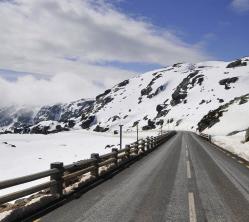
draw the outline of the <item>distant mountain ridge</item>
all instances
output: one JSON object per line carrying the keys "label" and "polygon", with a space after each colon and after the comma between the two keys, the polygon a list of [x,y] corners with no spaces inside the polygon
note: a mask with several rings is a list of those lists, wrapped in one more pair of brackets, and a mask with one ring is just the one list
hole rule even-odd
{"label": "distant mountain ridge", "polygon": [[249,104],[248,100],[249,88],[249,57],[245,57],[231,62],[213,61],[203,62],[194,64],[188,63],[178,63],[162,69],[152,71],[124,81],[107,90],[100,95],[96,96],[95,100],[81,100],[66,104],[60,104],[52,106],[46,106],[36,110],[28,110],[24,111],[11,107],[0,109],[0,126],[3,132],[18,132],[43,133],[58,132],[62,130],[76,129],[81,128],[99,132],[116,131],[121,123],[126,131],[135,130],[135,126],[139,123],[139,128],[146,130],[159,128],[162,126],[166,129],[172,129],[197,130],[213,133],[227,134],[249,126],[249,119],[241,117],[244,116],[249,116]]}

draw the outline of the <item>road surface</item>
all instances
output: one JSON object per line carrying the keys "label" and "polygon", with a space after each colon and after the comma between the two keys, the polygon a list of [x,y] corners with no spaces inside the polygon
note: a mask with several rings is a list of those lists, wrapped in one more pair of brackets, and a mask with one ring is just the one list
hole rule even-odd
{"label": "road surface", "polygon": [[249,169],[242,163],[216,148],[193,133],[185,132],[179,132],[172,138],[158,149],[105,182],[84,194],[78,199],[76,199],[60,207],[41,218],[41,222],[81,222],[85,221],[90,222],[142,222],[151,221],[155,222],[166,221],[224,221],[245,222],[249,221]]}

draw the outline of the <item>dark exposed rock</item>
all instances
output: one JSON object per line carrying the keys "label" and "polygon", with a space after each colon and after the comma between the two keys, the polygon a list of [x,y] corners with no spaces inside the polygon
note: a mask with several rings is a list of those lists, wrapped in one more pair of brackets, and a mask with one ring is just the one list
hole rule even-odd
{"label": "dark exposed rock", "polygon": [[182,121],[182,119],[180,119],[176,121],[176,126],[179,126]]}
{"label": "dark exposed rock", "polygon": [[162,120],[161,118],[157,123],[156,121],[156,125],[161,125],[162,126],[164,122],[163,118]]}
{"label": "dark exposed rock", "polygon": [[73,128],[75,126],[76,122],[73,120],[69,120],[68,122],[68,126],[69,128]]}
{"label": "dark exposed rock", "polygon": [[233,68],[242,66],[246,66],[247,64],[247,62],[242,62],[242,60],[240,59],[237,60],[228,64],[226,68]]}
{"label": "dark exposed rock", "polygon": [[30,133],[33,134],[48,134],[49,132],[49,128],[51,127],[47,126],[42,126],[39,125],[32,127]]}
{"label": "dark exposed rock", "polygon": [[223,116],[223,112],[227,111],[226,110],[218,109],[217,110],[213,110],[208,113],[208,114],[204,116],[200,122],[198,124],[198,130],[201,132],[207,128],[210,128],[221,120],[218,119],[222,116]]}
{"label": "dark exposed rock", "polygon": [[174,122],[174,119],[172,118],[168,120],[168,123],[170,123]]}
{"label": "dark exposed rock", "polygon": [[164,106],[159,104],[158,106],[157,104],[156,110],[157,112],[161,112],[164,108]]}
{"label": "dark exposed rock", "polygon": [[152,93],[148,95],[147,94],[147,98],[152,98],[157,95],[161,92],[165,90],[166,88],[166,84],[159,86],[154,93]]}
{"label": "dark exposed rock", "polygon": [[159,111],[156,117],[157,118],[163,117],[167,115],[169,113],[170,109],[166,109],[162,110],[160,113]]}
{"label": "dark exposed rock", "polygon": [[201,105],[206,102],[203,98],[199,104],[200,105]]}
{"label": "dark exposed rock", "polygon": [[81,127],[84,129],[87,129],[91,127],[96,121],[96,117],[94,116],[90,116],[86,119],[88,120],[86,120],[81,123]]}
{"label": "dark exposed rock", "polygon": [[106,127],[102,127],[98,125],[97,125],[95,129],[94,130],[94,131],[99,132],[105,132],[109,130],[110,129]]}
{"label": "dark exposed rock", "polygon": [[148,121],[148,125],[142,127],[142,130],[148,130],[155,129],[156,128],[155,123],[155,122],[149,119]]}
{"label": "dark exposed rock", "polygon": [[150,95],[148,94],[152,91],[152,87],[150,86],[149,86],[148,87],[141,90],[141,96],[148,95]]}
{"label": "dark exposed rock", "polygon": [[102,97],[103,97],[107,95],[111,92],[111,89],[106,90],[104,93],[103,93],[97,96],[96,95],[96,100],[98,100]]}
{"label": "dark exposed rock", "polygon": [[[155,80],[156,80],[162,76],[162,74],[160,73],[156,73],[155,77],[153,77],[153,78],[147,86],[147,87],[141,90],[141,96],[145,96],[145,95],[149,96],[149,95],[152,91],[153,90],[151,86],[154,84]],[[159,89],[158,92],[156,93],[159,93]]]}
{"label": "dark exposed rock", "polygon": [[239,105],[240,105],[244,104],[248,102],[248,97],[241,97],[240,100]]}
{"label": "dark exposed rock", "polygon": [[116,121],[116,120],[120,119],[120,117],[116,115],[112,117],[112,122]]}
{"label": "dark exposed rock", "polygon": [[225,104],[221,106],[214,110],[209,111],[208,114],[207,114],[201,119],[197,125],[198,125],[198,127],[197,129],[201,132],[207,128],[210,128],[220,121],[220,117],[222,117],[224,112],[226,112],[228,107],[232,104],[236,103],[240,104],[238,103],[242,100],[241,99],[245,100],[249,100],[249,94],[247,94],[240,97],[237,97]]}
{"label": "dark exposed rock", "polygon": [[14,128],[13,131],[13,133],[19,134],[23,132],[23,129],[21,128]]}
{"label": "dark exposed rock", "polygon": [[218,103],[223,103],[225,101],[222,99],[218,98],[216,99],[220,102]]}
{"label": "dark exposed rock", "polygon": [[229,136],[236,135],[236,134],[241,132],[245,130],[236,130],[234,131],[233,131],[227,134],[227,136]]}
{"label": "dark exposed rock", "polygon": [[134,127],[138,125],[139,124],[139,120],[134,122],[132,127]]}
{"label": "dark exposed rock", "polygon": [[199,71],[197,70],[191,73],[185,78],[182,81],[177,87],[173,93],[172,95],[172,99],[170,103],[173,106],[180,104],[185,98],[186,100],[188,90],[192,88],[197,84],[201,85],[204,79],[203,80],[203,75],[198,75]]}
{"label": "dark exposed rock", "polygon": [[180,67],[182,63],[175,63],[177,64],[173,64],[172,67]]}
{"label": "dark exposed rock", "polygon": [[221,85],[224,85],[225,87],[225,89],[230,89],[231,88],[230,85],[232,83],[236,83],[234,82],[238,81],[239,78],[237,77],[233,77],[231,78],[226,78],[219,81],[220,86]]}
{"label": "dark exposed rock", "polygon": [[125,80],[117,85],[119,86],[117,87],[122,87],[127,85],[128,83],[129,85],[129,80]]}

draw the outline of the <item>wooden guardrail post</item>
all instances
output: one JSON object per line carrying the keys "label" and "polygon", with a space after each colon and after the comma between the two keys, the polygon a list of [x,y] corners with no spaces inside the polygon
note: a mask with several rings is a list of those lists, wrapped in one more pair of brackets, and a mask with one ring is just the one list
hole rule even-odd
{"label": "wooden guardrail post", "polygon": [[127,150],[125,152],[127,156],[128,160],[130,157],[131,152],[130,154],[131,150],[130,145],[126,145],[125,147]]}
{"label": "wooden guardrail post", "polygon": [[146,139],[146,143],[147,147],[146,148],[149,153],[150,149],[150,137],[147,137]]}
{"label": "wooden guardrail post", "polygon": [[91,172],[94,177],[97,178],[99,177],[99,165],[98,167],[99,160],[100,158],[98,153],[92,153],[91,155],[91,159],[94,159],[95,161],[94,165],[95,167],[93,171]]}
{"label": "wooden guardrail post", "polygon": [[141,141],[141,149],[144,154],[145,152],[145,140],[143,138]]}
{"label": "wooden guardrail post", "polygon": [[112,152],[115,152],[114,159],[115,157],[115,162],[114,163],[117,168],[118,164],[118,149],[116,148],[112,148]]}
{"label": "wooden guardrail post", "polygon": [[138,155],[139,149],[139,141],[136,141],[135,144],[135,154]]}
{"label": "wooden guardrail post", "polygon": [[154,150],[156,147],[156,138],[154,136],[152,139],[152,144]]}
{"label": "wooden guardrail post", "polygon": [[52,185],[51,184],[50,190],[51,194],[57,196],[57,197],[61,197],[63,194],[63,177],[64,171],[63,162],[53,162],[55,163],[51,163],[50,168],[53,169],[57,169],[58,171],[59,172],[55,174],[51,176],[50,175],[50,180],[52,180],[56,181],[56,184]]}

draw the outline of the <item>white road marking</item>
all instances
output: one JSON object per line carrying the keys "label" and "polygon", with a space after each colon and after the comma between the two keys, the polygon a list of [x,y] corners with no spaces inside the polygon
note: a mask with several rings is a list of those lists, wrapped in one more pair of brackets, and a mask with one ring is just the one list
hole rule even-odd
{"label": "white road marking", "polygon": [[190,193],[188,193],[189,209],[189,221],[192,222],[197,222],[196,216],[195,203],[194,199],[194,195],[191,191]]}
{"label": "white road marking", "polygon": [[191,162],[187,161],[187,178],[190,179],[191,177],[190,163]]}

